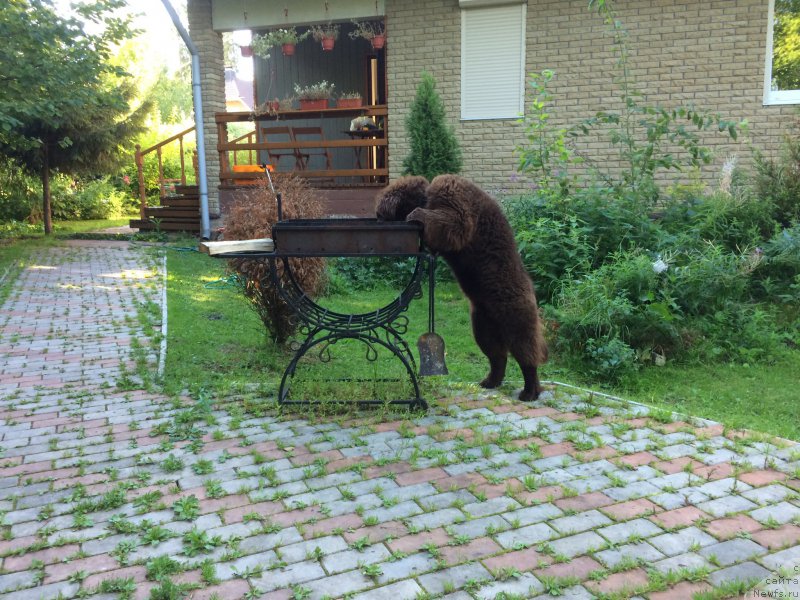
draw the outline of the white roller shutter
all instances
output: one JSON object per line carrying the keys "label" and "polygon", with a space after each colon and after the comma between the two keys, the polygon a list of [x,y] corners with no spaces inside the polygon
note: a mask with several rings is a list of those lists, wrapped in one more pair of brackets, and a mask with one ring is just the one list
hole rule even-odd
{"label": "white roller shutter", "polygon": [[461,89],[461,120],[500,119],[514,119],[522,114],[524,107],[525,36],[526,4],[473,8],[462,8]]}

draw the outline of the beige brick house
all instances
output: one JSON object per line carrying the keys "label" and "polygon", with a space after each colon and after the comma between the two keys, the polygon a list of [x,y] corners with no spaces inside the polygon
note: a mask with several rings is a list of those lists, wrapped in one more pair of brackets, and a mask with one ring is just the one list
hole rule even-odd
{"label": "beige brick house", "polygon": [[[522,112],[527,73],[554,69],[552,118],[555,125],[571,125],[601,109],[618,109],[620,100],[612,80],[616,61],[607,27],[586,0],[295,0],[292,4],[270,0],[188,0],[190,32],[201,51],[210,178],[219,173],[215,113],[225,111],[221,32],[241,29],[264,30],[271,27],[319,23],[328,20],[346,24],[355,18],[380,18],[387,24],[387,45],[383,51],[381,100],[386,104],[390,125],[386,132],[388,177],[398,177],[408,146],[403,123],[423,69],[434,76],[465,155],[464,174],[497,194],[520,187],[514,180],[516,163],[515,148],[526,141],[517,116]],[[614,8],[629,34],[631,74],[650,102],[670,106],[689,103],[731,119],[745,119],[750,123],[748,139],[734,147],[721,136],[705,140],[717,151],[717,164],[703,175],[712,182],[724,157],[735,152],[745,163],[752,147],[774,154],[800,99],[794,92],[773,93],[769,88],[771,17],[774,0],[617,0]],[[596,160],[614,161],[615,154],[605,137],[580,142]],[[264,101],[266,69],[256,64],[256,103]],[[217,207],[213,179],[209,179],[211,210]],[[349,64],[343,59],[336,69],[363,69],[362,64]],[[286,70],[285,77],[303,75]]]}

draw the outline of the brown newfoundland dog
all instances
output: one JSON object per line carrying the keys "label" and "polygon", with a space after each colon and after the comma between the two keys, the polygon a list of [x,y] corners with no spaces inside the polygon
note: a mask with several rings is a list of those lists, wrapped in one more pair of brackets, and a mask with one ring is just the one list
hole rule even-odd
{"label": "brown newfoundland dog", "polygon": [[504,379],[508,353],[519,363],[524,379],[524,387],[519,396],[522,401],[535,401],[541,390],[536,367],[546,361],[548,352],[543,336],[533,284],[523,265],[516,248],[513,232],[498,203],[489,195],[467,179],[454,175],[441,175],[429,183],[425,178],[416,176],[401,178],[383,190],[376,199],[376,213],[379,219],[417,221],[423,224],[423,240],[427,248],[445,259],[470,302],[472,327],[476,343],[490,361],[489,375],[479,384],[486,388],[497,388]]}

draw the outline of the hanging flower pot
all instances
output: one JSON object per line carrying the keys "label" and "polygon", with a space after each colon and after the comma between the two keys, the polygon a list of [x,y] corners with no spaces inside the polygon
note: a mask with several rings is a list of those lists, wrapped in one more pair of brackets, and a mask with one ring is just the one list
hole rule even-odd
{"label": "hanging flower pot", "polygon": [[246,45],[248,46],[240,46],[240,50],[242,58],[243,57],[248,58],[253,56],[253,50],[252,46]]}
{"label": "hanging flower pot", "polygon": [[327,25],[316,26],[312,26],[310,30],[312,37],[317,41],[321,42],[323,51],[330,51],[333,49],[335,41],[338,39],[340,26],[337,24],[328,23]]}
{"label": "hanging flower pot", "polygon": [[254,54],[267,60],[270,56],[271,47],[281,47],[283,55],[288,56],[294,55],[295,51],[295,45],[303,40],[310,35],[309,31],[299,35],[295,28],[273,30],[265,34],[254,34],[251,46]]}
{"label": "hanging flower pot", "polygon": [[293,56],[295,53],[296,45],[293,43],[285,43],[287,44],[282,44],[282,54],[285,56]]}
{"label": "hanging flower pot", "polygon": [[375,35],[371,40],[372,47],[376,50],[383,49],[386,42],[386,37],[384,33],[379,35]]}

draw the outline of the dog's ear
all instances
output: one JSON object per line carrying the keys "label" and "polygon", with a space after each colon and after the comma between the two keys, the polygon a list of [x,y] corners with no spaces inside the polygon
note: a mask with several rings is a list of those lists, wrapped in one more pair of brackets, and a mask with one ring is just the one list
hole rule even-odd
{"label": "dog's ear", "polygon": [[403,221],[410,212],[419,207],[424,207],[427,203],[427,195],[428,181],[424,177],[416,176],[410,176],[399,179],[380,192],[376,198],[376,215],[379,220],[390,221]]}

